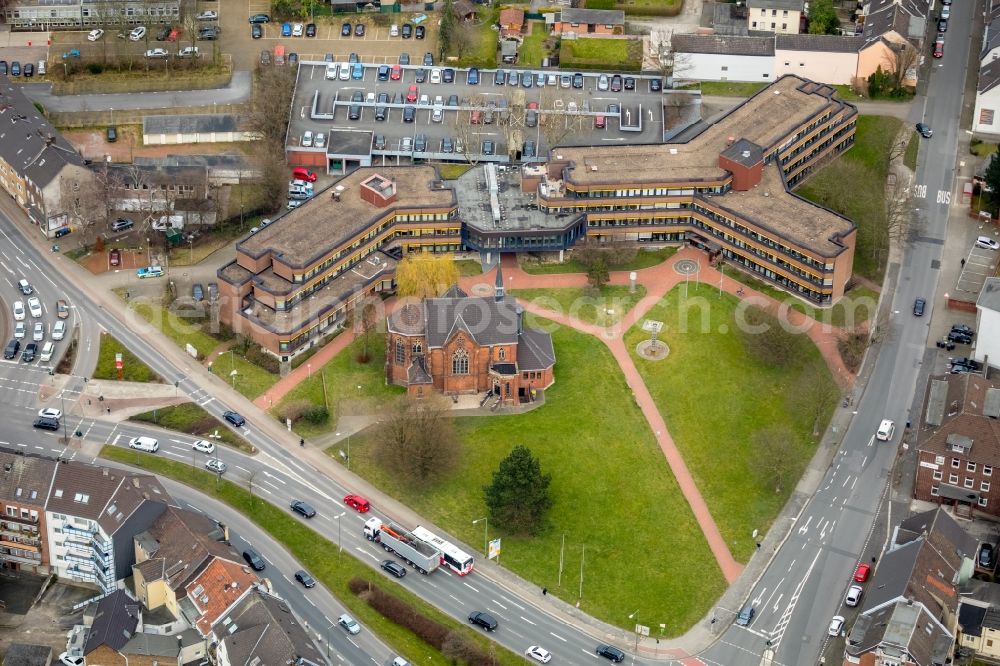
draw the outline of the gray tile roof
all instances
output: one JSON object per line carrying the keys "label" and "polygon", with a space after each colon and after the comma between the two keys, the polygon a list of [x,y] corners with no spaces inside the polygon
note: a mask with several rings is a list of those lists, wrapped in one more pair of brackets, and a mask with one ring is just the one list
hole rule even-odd
{"label": "gray tile roof", "polygon": [[426,384],[431,384],[434,382],[426,369],[424,356],[420,355],[415,357],[412,361],[410,366],[407,370],[407,381],[409,385]]}
{"label": "gray tile roof", "polygon": [[24,454],[16,450],[0,449],[0,498],[9,502],[28,504],[44,507],[47,499],[57,463],[54,459]]}
{"label": "gray tile roof", "polygon": [[305,628],[293,614],[286,602],[258,588],[248,593],[232,610],[221,617],[213,626],[212,630],[216,637],[224,644],[231,666],[280,665],[292,663],[298,658],[306,659],[304,663],[325,664],[323,656],[315,646]]}
{"label": "gray tile roof", "polygon": [[785,10],[804,11],[804,4],[803,0],[747,0],[747,6],[751,9],[768,9]]}
{"label": "gray tile roof", "polygon": [[120,650],[123,655],[142,655],[168,657],[176,660],[179,652],[179,647],[177,637],[172,635],[168,635],[144,633],[137,633]]}
{"label": "gray tile roof", "polygon": [[156,478],[150,475],[138,474],[76,461],[61,461],[57,468],[46,507],[48,511],[97,520],[108,534],[114,534],[121,525],[144,500],[167,502],[171,498]]}
{"label": "gray tile roof", "polygon": [[518,340],[517,359],[519,370],[524,371],[540,371],[553,366],[556,359],[551,334],[531,329],[524,328]]}
{"label": "gray tile roof", "polygon": [[982,630],[987,612],[988,608],[976,604],[963,602],[959,607],[958,622],[962,629],[962,633],[971,636],[981,636]]}
{"label": "gray tile roof", "polygon": [[84,655],[88,654],[104,644],[114,651],[118,651],[130,640],[136,629],[139,618],[139,603],[133,599],[123,590],[117,590],[99,601],[85,646]]}
{"label": "gray tile roof", "polygon": [[149,555],[148,559],[136,565],[147,581],[164,580],[181,597],[185,595],[184,587],[192,578],[200,573],[213,557],[238,560],[239,554],[223,541],[225,534],[217,522],[202,514],[176,507],[168,507],[145,532],[135,537],[147,547],[155,548]]}
{"label": "gray tile roof", "polygon": [[143,117],[143,133],[152,135],[161,134],[223,133],[238,131],[239,127],[238,116],[231,114],[186,114],[184,115],[148,115]]}
{"label": "gray tile roof", "polygon": [[758,145],[746,139],[740,139],[729,146],[720,154],[731,160],[748,167],[763,163],[763,149]]}
{"label": "gray tile roof", "polygon": [[23,94],[20,87],[11,84],[7,76],[0,74],[0,157],[21,175],[42,188],[54,180],[66,165],[84,166],[84,160],[67,140],[42,116],[34,105]]}
{"label": "gray tile roof", "polygon": [[775,48],[774,36],[761,37],[682,34],[674,34],[671,39],[672,46],[675,52],[682,53],[694,53],[751,56],[773,56]]}
{"label": "gray tile roof", "polygon": [[600,24],[623,25],[625,21],[625,11],[619,10],[583,9],[565,8],[561,10],[561,21],[564,22],[586,24]]}
{"label": "gray tile roof", "polygon": [[862,36],[816,35],[808,34],[775,34],[776,45],[776,50],[785,50],[815,52],[856,53],[866,42]]}
{"label": "gray tile roof", "polygon": [[387,320],[387,330],[391,333],[396,333],[404,335],[423,335],[425,328],[425,324],[424,311],[421,303],[409,303],[397,308],[390,314]]}
{"label": "gray tile roof", "polygon": [[424,300],[424,317],[426,329],[426,336],[429,348],[443,347],[452,337],[460,332],[465,332],[477,345],[484,346],[511,344],[517,343],[517,318],[515,310],[516,305],[511,298],[498,302],[491,298],[438,298]]}
{"label": "gray tile roof", "polygon": [[9,645],[3,660],[4,666],[49,666],[54,657],[52,647],[46,646],[14,642]]}
{"label": "gray tile roof", "polygon": [[978,93],[982,94],[990,91],[997,87],[1000,82],[1000,58],[996,58],[981,66],[979,73],[977,89]]}
{"label": "gray tile roof", "polygon": [[902,37],[918,43],[922,40],[929,8],[929,0],[872,0],[868,6],[868,13],[865,18],[863,35],[867,45],[879,40],[882,36],[891,31],[895,32]]}

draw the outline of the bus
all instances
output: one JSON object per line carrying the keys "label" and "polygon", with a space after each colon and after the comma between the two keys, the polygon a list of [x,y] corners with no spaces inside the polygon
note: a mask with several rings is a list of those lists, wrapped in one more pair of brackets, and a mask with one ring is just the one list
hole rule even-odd
{"label": "bus", "polygon": [[417,526],[412,530],[412,534],[419,539],[431,545],[442,553],[441,564],[446,565],[461,576],[466,575],[472,571],[474,562],[473,557],[449,542],[440,538],[421,526]]}

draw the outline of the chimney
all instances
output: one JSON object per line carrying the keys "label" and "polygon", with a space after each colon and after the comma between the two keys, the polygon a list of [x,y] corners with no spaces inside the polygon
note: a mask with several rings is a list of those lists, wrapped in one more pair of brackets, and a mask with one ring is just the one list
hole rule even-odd
{"label": "chimney", "polygon": [[102,470],[102,474],[104,477],[108,477],[109,475],[109,468],[105,467],[103,467]]}

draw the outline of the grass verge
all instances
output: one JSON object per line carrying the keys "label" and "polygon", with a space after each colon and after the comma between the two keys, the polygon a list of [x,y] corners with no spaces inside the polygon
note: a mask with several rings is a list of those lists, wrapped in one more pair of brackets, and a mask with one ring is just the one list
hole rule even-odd
{"label": "grass verge", "polygon": [[[532,261],[520,258],[519,265],[521,269],[528,273],[537,275],[571,273],[585,273],[586,269],[583,265],[573,259],[571,251],[568,260],[561,263]],[[679,250],[675,247],[666,247],[652,251],[640,250],[632,261],[610,267],[610,271],[626,271],[639,270],[660,264],[668,259]]]}
{"label": "grass verge", "polygon": [[201,439],[211,439],[222,442],[232,447],[249,454],[253,454],[257,452],[256,448],[226,427],[221,427],[217,420],[198,405],[193,402],[189,402],[157,409],[132,416],[129,420],[157,425],[163,428],[189,434]]}
{"label": "grass verge", "polygon": [[728,81],[703,81],[700,84],[702,94],[706,96],[741,97],[749,97],[761,90],[769,84],[765,83],[742,82]]}
{"label": "grass verge", "polygon": [[471,260],[459,260],[455,262],[461,277],[479,275],[483,273],[482,265],[479,261]]}
{"label": "grass verge", "polygon": [[149,383],[147,382],[163,383],[163,379],[140,360],[121,343],[117,338],[106,332],[101,332],[98,361],[93,375],[93,379],[112,380],[119,380],[118,372],[115,366],[116,360],[116,354],[121,354],[123,363],[121,381]]}
{"label": "grass verge", "polygon": [[626,333],[625,343],[720,530],[736,559],[746,562],[756,549],[751,533],[755,529],[766,531],[785,503],[795,484],[776,492],[773,487],[765,487],[749,472],[751,457],[767,454],[751,447],[751,436],[764,428],[786,426],[794,436],[794,457],[785,461],[791,478],[798,479],[815,450],[814,428],[822,432],[837,402],[837,390],[822,357],[808,336],[798,335],[786,365],[765,364],[747,352],[734,315],[741,301],[728,295],[719,298],[718,291],[705,284],[676,287],[647,315],[666,324],[659,337],[671,351],[662,361],[647,361],[634,354],[636,345],[650,336],[638,323]]}
{"label": "grass verge", "polygon": [[445,164],[437,166],[439,173],[442,179],[447,180],[453,180],[457,179],[462,175],[471,169],[473,165],[469,164]]}
{"label": "grass verge", "polygon": [[246,489],[228,480],[219,481],[215,475],[183,463],[118,447],[104,446],[100,457],[147,470],[185,484],[240,511],[280,543],[321,583],[350,610],[353,616],[400,654],[404,654],[413,663],[441,663],[442,655],[411,633],[385,618],[348,589],[348,581],[355,577],[363,578],[393,593],[431,618],[463,633],[496,654],[499,664],[510,666],[523,663],[523,658],[510,652],[459,622],[443,614],[435,608],[371,568],[363,565],[351,556],[333,555],[338,552],[337,545],[297,520],[289,520],[287,509],[250,496]]}
{"label": "grass verge", "polygon": [[[544,406],[524,414],[458,418],[456,425],[466,452],[452,477],[434,486],[411,487],[402,484],[397,474],[373,464],[365,435],[352,437],[352,470],[466,543],[483,545],[483,526],[471,523],[485,514],[482,488],[515,444],[525,444],[540,461],[542,472],[552,474],[551,494],[554,504],[543,532],[532,538],[512,536],[490,523],[490,538],[503,537],[503,566],[570,603],[577,603],[582,559],[586,568],[581,610],[617,626],[632,628],[626,612],[641,604],[645,624],[666,623],[669,636],[682,634],[705,614],[725,588],[725,582],[699,528],[620,371],[607,347],[595,338],[529,315],[529,320],[552,331],[557,358],[555,385],[546,391]],[[565,544],[561,584],[558,579],[563,540]],[[669,557],[664,556],[664,539],[669,540]],[[338,445],[327,450],[338,460]]]}
{"label": "grass verge", "polygon": [[829,308],[818,308],[810,305],[789,294],[742,271],[730,268],[725,275],[785,305],[788,309],[797,311],[817,321],[834,326],[852,328],[869,320],[876,311],[879,294],[869,288],[858,285],[850,289],[836,304]]}
{"label": "grass verge", "polygon": [[591,287],[577,288],[533,289],[512,290],[512,294],[525,301],[563,314],[567,314],[573,318],[591,324],[608,326],[621,320],[624,315],[631,310],[646,293],[645,287],[638,284],[635,293],[629,293],[629,286],[605,285],[596,292]]}
{"label": "grass verge", "polygon": [[530,34],[526,35],[518,52],[518,61],[521,66],[530,67],[540,67],[543,59],[546,55],[544,44],[548,37],[544,23],[538,22],[532,22],[530,25]]}
{"label": "grass verge", "polygon": [[904,155],[904,165],[915,171],[917,167],[917,161],[920,137],[916,132],[912,132],[907,144]]}
{"label": "grass verge", "polygon": [[635,71],[641,68],[642,52],[642,42],[637,40],[588,38],[575,40],[563,39],[560,44],[560,67],[564,69],[594,69],[626,71]]}
{"label": "grass verge", "polygon": [[392,397],[406,392],[402,387],[386,385],[384,365],[384,336],[373,334],[369,347],[370,360],[366,363],[360,363],[357,358],[363,346],[361,339],[354,341],[321,368],[314,364],[308,377],[287,394],[273,410],[274,414],[280,418],[283,408],[294,402],[304,400],[314,405],[325,405],[330,415],[325,423],[309,423],[303,420],[293,424],[294,431],[302,437],[312,437],[329,431],[336,426],[338,415],[353,414],[368,414],[377,411],[377,405]]}

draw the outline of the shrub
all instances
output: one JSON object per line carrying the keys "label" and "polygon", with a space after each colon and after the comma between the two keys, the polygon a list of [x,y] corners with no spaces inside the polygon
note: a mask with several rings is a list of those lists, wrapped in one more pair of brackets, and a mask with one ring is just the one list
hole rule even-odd
{"label": "shrub", "polygon": [[94,75],[98,75],[102,73],[104,69],[103,65],[99,63],[87,63],[87,69],[90,73]]}
{"label": "shrub", "polygon": [[290,401],[279,408],[278,413],[279,417],[283,420],[289,420],[294,423],[301,419],[308,412],[314,408],[311,402],[305,399],[299,399]]}
{"label": "shrub", "polygon": [[302,413],[301,418],[308,423],[314,425],[322,425],[326,423],[329,417],[329,411],[325,406],[319,405],[313,405]]}
{"label": "shrub", "polygon": [[867,346],[868,338],[868,334],[866,330],[862,329],[855,329],[842,335],[838,341],[838,349],[845,364],[851,372],[856,372],[860,367]]}

